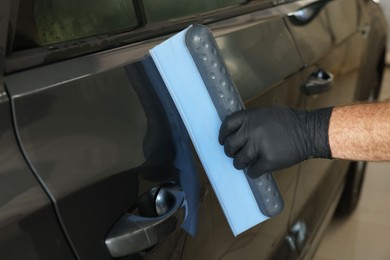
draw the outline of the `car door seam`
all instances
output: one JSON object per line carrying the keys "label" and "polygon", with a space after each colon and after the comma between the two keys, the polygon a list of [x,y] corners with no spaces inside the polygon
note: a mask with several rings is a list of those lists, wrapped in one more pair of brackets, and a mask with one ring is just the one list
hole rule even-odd
{"label": "car door seam", "polygon": [[22,143],[21,138],[17,126],[16,118],[16,114],[14,100],[11,96],[8,90],[6,85],[4,84],[5,90],[9,97],[12,123],[15,136],[19,148],[21,152],[22,156],[26,162],[27,166],[31,171],[41,187],[48,197],[52,205],[55,212],[56,217],[62,231],[65,236],[70,247],[76,259],[80,259],[75,247],[71,240],[66,228],[58,207],[57,201],[41,177],[40,177],[26,152],[23,144]]}

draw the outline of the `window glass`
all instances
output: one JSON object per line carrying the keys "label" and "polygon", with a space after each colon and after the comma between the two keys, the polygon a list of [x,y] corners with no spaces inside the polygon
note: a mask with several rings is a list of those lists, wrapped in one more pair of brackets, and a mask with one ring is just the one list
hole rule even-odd
{"label": "window glass", "polygon": [[246,2],[246,0],[143,0],[143,3],[145,10],[146,17],[148,22],[152,22],[175,18],[203,12],[224,7],[231,5],[240,4]]}
{"label": "window glass", "polygon": [[117,31],[134,27],[138,24],[132,0],[21,0],[20,2],[16,32],[14,50],[22,49],[51,44],[111,32]]}

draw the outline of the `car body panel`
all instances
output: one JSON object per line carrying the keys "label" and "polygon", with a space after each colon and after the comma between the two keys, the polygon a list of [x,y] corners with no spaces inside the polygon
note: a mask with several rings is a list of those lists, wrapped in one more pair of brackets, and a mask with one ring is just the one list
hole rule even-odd
{"label": "car body panel", "polygon": [[[288,32],[283,23],[283,14],[279,14],[261,21],[257,24],[241,29],[230,37],[216,37],[219,45],[233,79],[249,110],[259,106],[280,105],[286,105],[294,107],[299,107],[303,105],[299,86],[302,84],[300,70],[302,65],[296,49]],[[276,249],[289,251],[289,248],[279,248],[280,243],[284,240],[287,231],[289,215],[293,205],[297,172],[297,166],[283,171],[275,172],[274,175],[285,202],[285,209],[280,215],[256,226],[235,238],[230,229],[213,193],[200,205],[199,224],[199,229],[195,238],[188,238],[183,252],[183,259],[236,259],[240,257],[247,259],[268,259]],[[287,66],[283,61],[283,57],[290,61]],[[265,68],[259,72],[255,69],[259,67]],[[203,181],[209,186],[207,179],[203,177]],[[274,35],[266,38],[265,35]],[[214,31],[218,34],[218,30]]]}
{"label": "car body panel", "polygon": [[4,87],[4,79],[3,75],[7,45],[8,24],[10,15],[11,5],[11,1],[6,0],[0,2],[0,117],[2,121],[0,125],[0,181],[0,259],[74,259],[74,255],[66,237],[60,227],[51,202],[44,190],[33,174],[21,152],[14,129],[12,117],[12,106]]}
{"label": "car body panel", "polygon": [[[67,83],[15,99],[15,110],[18,129],[26,154],[54,197],[58,200],[58,206],[65,225],[81,257],[94,258],[108,255],[103,244],[98,247],[111,226],[134,203],[138,193],[138,179],[143,165],[147,160],[144,147],[150,140],[144,140],[147,130],[147,122],[145,113],[132,86],[130,85],[124,67],[103,72],[96,75]],[[41,104],[29,113],[26,109],[31,104]],[[163,179],[164,169],[155,168],[155,174],[161,174]],[[26,120],[41,118],[33,124],[27,125]],[[169,154],[165,152],[167,159],[172,159]],[[163,127],[158,133],[164,134]],[[12,90],[12,84],[6,84]]]}
{"label": "car body panel", "polygon": [[[145,75],[139,72],[137,62],[155,42],[146,42],[135,45],[25,71],[7,76],[6,83],[15,105],[15,119],[22,146],[33,166],[57,201],[60,215],[76,249],[81,258],[104,258],[109,257],[101,242],[111,226],[125,211],[133,206],[136,198],[154,186],[174,179],[172,143],[161,107],[150,92]],[[217,35],[217,40],[233,78],[248,107],[276,104],[301,105],[302,98],[299,88],[301,77],[299,72],[302,65],[297,51],[280,14],[271,11],[259,12],[210,25]],[[275,240],[282,240],[286,230],[295,190],[296,167],[278,174],[276,178],[284,198],[286,207],[283,214],[254,229],[259,234],[266,233],[268,238],[263,251],[264,257],[270,253]],[[215,202],[203,202],[207,210],[220,217],[213,229],[208,229],[204,236],[214,237],[228,233],[233,245],[245,239],[248,234],[238,239],[234,239],[206,178],[205,185],[212,195],[205,199]],[[219,251],[214,253],[200,231],[195,240],[195,245],[202,245],[207,254],[226,254],[232,246],[228,242]],[[210,219],[206,213],[200,216],[201,230],[208,225],[202,223]],[[154,250],[151,256],[161,257],[159,250]],[[265,68],[261,74],[255,72],[258,67]],[[264,37],[276,31],[273,37]],[[191,243],[187,243],[185,248],[191,248]],[[258,246],[255,239],[251,246]],[[243,42],[243,37],[252,40]],[[153,184],[140,184],[148,181]],[[248,251],[243,247],[240,252]],[[266,69],[278,67],[271,71]]]}
{"label": "car body panel", "polygon": [[[355,99],[360,100],[373,99],[379,97],[380,87],[380,80],[383,73],[383,68],[385,63],[386,47],[383,43],[387,41],[387,24],[379,4],[372,1],[359,1],[359,15],[360,19],[359,24],[359,30],[365,37],[364,45],[363,49],[365,50],[360,64],[366,68],[361,70],[358,82],[358,90]],[[381,60],[381,64],[377,64],[377,60]],[[380,78],[377,78],[378,74]]]}
{"label": "car body panel", "polygon": [[[297,26],[288,21],[288,25],[295,39],[303,60],[307,67],[303,71],[303,77],[307,81],[315,70],[321,69],[332,74],[334,78],[332,85],[328,91],[314,95],[307,95],[304,100],[305,108],[309,110],[349,103],[354,101],[356,95],[361,61],[363,55],[364,37],[359,30],[358,9],[357,2],[352,0],[331,1],[325,5],[314,19],[306,25]],[[318,230],[326,223],[325,219],[329,208],[334,208],[342,191],[347,170],[349,165],[348,161],[315,159],[306,161],[300,164],[299,177],[294,205],[294,210],[291,216],[291,225],[301,220],[306,224],[307,234],[305,243],[300,250],[303,256],[308,253],[311,244],[315,238],[313,234],[320,236]],[[314,34],[308,34],[313,30]],[[305,27],[312,27],[311,29]]]}
{"label": "car body panel", "polygon": [[11,117],[11,105],[5,92],[0,92],[0,116],[4,121],[0,126],[0,145],[2,148],[0,154],[0,162],[1,166],[0,175],[1,180],[0,185],[0,230],[0,258],[5,259],[48,259],[52,258],[61,259],[73,259],[74,255],[63,232],[60,227],[51,202],[31,171],[21,153],[16,139]]}
{"label": "car body panel", "polygon": [[[386,36],[380,19],[371,16],[377,6],[370,1],[359,0],[320,1],[251,1],[246,4],[154,24],[145,24],[133,31],[120,34],[100,36],[15,52],[9,51],[5,62],[0,58],[1,64],[6,72],[4,80],[9,99],[1,96],[4,92],[0,83],[0,112],[7,123],[0,127],[0,142],[9,148],[9,153],[0,153],[0,160],[6,167],[0,170],[0,180],[10,178],[13,191],[5,189],[0,191],[10,202],[0,208],[0,217],[10,204],[19,218],[0,218],[0,223],[5,222],[0,231],[0,249],[5,259],[28,254],[37,259],[53,259],[55,251],[66,259],[112,259],[104,242],[107,234],[118,219],[126,213],[143,215],[145,208],[154,211],[154,200],[140,200],[156,187],[173,183],[180,185],[179,174],[173,163],[175,159],[174,143],[166,114],[141,63],[148,50],[191,23],[198,21],[207,25],[213,33],[233,79],[248,109],[276,105],[310,109],[350,102],[355,98],[366,99],[371,92],[362,82],[370,82],[371,72],[367,72],[361,62],[369,61],[372,68],[382,52],[375,52],[374,58],[368,55],[367,49],[382,45],[382,41],[374,44],[375,35]],[[321,160],[313,160],[273,173],[285,202],[285,209],[280,215],[256,226],[238,236],[234,237],[203,169],[194,152],[200,183],[198,231],[193,238],[179,228],[153,247],[142,250],[123,259],[291,259],[311,257],[341,193],[349,162]],[[328,92],[307,97],[302,88],[306,81],[319,68],[334,74],[333,85]],[[304,221],[308,231],[303,244],[297,247],[291,244],[291,227],[299,221]],[[296,25],[291,18],[295,11],[313,6],[320,7],[305,24]],[[368,38],[362,29],[368,24],[372,26]],[[18,181],[8,173],[17,168]],[[0,50],[13,50],[3,41]],[[15,251],[18,244],[27,250]],[[12,234],[15,239],[9,240],[7,234]],[[339,20],[346,18],[345,23],[340,24]],[[14,160],[7,161],[11,154]]]}

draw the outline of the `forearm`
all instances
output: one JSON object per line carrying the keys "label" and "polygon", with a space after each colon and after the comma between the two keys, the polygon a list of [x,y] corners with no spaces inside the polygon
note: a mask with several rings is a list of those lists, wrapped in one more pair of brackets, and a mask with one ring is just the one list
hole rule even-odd
{"label": "forearm", "polygon": [[373,161],[390,161],[390,102],[381,103],[359,104],[335,107],[330,118],[329,131],[329,144],[331,149],[332,157],[342,159]]}
{"label": "forearm", "polygon": [[225,152],[228,156],[233,158],[233,164],[238,169],[248,169],[249,176],[256,177],[266,172],[283,169],[311,158],[333,158],[369,161],[390,161],[390,102],[383,103],[357,104],[327,108],[310,111],[276,107],[268,107],[242,111],[237,112],[227,117],[222,123],[219,135],[219,142],[224,145]]}

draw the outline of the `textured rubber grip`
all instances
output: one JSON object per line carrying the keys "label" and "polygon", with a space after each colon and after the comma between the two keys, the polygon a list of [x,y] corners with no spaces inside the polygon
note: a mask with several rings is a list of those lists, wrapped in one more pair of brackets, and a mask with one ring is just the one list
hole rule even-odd
{"label": "textured rubber grip", "polygon": [[[225,64],[213,35],[207,27],[202,25],[194,25],[188,31],[186,35],[186,45],[193,59],[212,100],[221,120],[225,118],[233,112],[241,110],[245,108],[237,89],[233,82]],[[283,209],[284,203],[276,183],[271,173],[266,173],[255,179],[250,178],[247,174],[245,174],[250,187],[259,207],[260,211],[266,216],[271,217],[278,215]]]}

